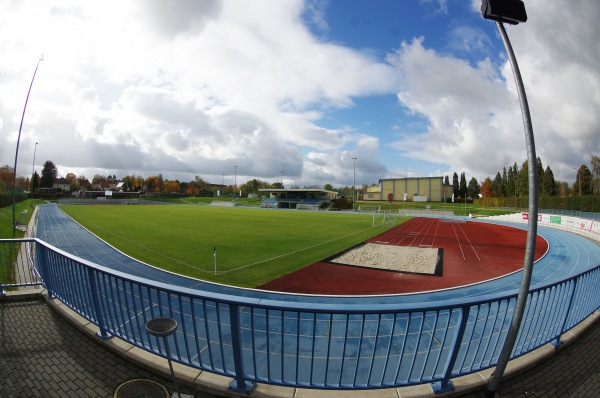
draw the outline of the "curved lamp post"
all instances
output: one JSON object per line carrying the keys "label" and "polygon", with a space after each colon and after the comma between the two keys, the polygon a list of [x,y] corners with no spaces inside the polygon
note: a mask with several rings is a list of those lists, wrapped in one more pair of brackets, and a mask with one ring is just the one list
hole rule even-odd
{"label": "curved lamp post", "polygon": [[521,283],[517,297],[514,311],[504,344],[500,353],[495,370],[491,376],[487,386],[487,395],[493,396],[499,385],[505,370],[518,335],[526,304],[531,280],[536,242],[538,209],[537,205],[538,197],[538,185],[535,146],[530,112],[522,79],[515,56],[503,23],[516,24],[527,21],[527,17],[524,4],[519,0],[482,0],[481,12],[484,18],[495,21],[507,51],[519,97],[525,133],[528,162],[529,199],[528,204],[528,224],[525,255]]}
{"label": "curved lamp post", "polygon": [[43,61],[43,55],[41,55],[40,59],[39,59],[34,72],[27,95],[23,111],[18,134],[16,149],[14,166],[13,173],[12,201],[12,212],[13,232],[13,236],[15,230],[17,226],[16,224],[15,205],[16,198],[15,191],[16,189],[17,165],[19,146],[22,128],[27,105],[31,90],[40,62]]}
{"label": "curved lamp post", "polygon": [[34,183],[35,163],[36,152],[37,148],[38,142],[35,143],[34,151],[34,155],[32,165],[32,172],[31,183],[30,202],[30,207],[33,208],[32,200],[33,200]]}

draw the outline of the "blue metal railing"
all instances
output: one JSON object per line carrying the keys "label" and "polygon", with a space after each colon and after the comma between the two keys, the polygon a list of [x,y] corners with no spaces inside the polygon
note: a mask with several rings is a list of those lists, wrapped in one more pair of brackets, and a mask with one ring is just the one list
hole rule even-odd
{"label": "blue metal railing", "polygon": [[[167,355],[161,341],[148,334],[144,323],[155,317],[173,317],[181,327],[169,338],[172,360],[195,368],[232,377],[232,389],[248,391],[255,382],[310,388],[333,389],[372,389],[430,383],[440,392],[448,387],[452,378],[486,369],[496,364],[512,316],[517,290],[474,299],[415,304],[384,304],[376,305],[295,303],[204,292],[147,280],[109,269],[78,258],[37,239],[16,240],[0,240],[0,264],[4,267],[15,258],[6,256],[8,246],[26,241],[34,247],[36,273],[40,275],[50,297],[57,297],[73,310],[99,327],[101,338],[116,336],[134,345],[163,356]],[[530,291],[523,323],[511,357],[517,357],[548,343],[558,344],[561,335],[582,321],[600,307],[600,265],[567,279],[537,286]]]}

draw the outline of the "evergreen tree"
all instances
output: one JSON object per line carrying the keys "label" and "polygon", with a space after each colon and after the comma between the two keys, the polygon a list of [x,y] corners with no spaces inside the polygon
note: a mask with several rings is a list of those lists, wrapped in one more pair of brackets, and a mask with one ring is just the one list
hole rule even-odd
{"label": "evergreen tree", "polygon": [[517,190],[518,196],[528,196],[529,190],[528,191],[529,186],[528,175],[528,161],[526,160],[522,165],[521,170],[517,174]]}
{"label": "evergreen tree", "polygon": [[453,194],[455,198],[459,196],[459,181],[458,176],[456,172],[454,172],[453,177]]}
{"label": "evergreen tree", "polygon": [[508,195],[508,176],[506,167],[503,168],[502,181],[502,189],[500,193],[499,191],[499,195],[503,197],[507,197]]}
{"label": "evergreen tree", "polygon": [[462,198],[466,198],[467,194],[467,186],[465,172],[462,172],[460,178],[460,184],[459,189],[460,197]]}
{"label": "evergreen tree", "polygon": [[537,167],[538,187],[538,192],[542,190],[540,189],[542,185],[544,174],[544,169],[540,158],[538,156],[537,161]]}
{"label": "evergreen tree", "polygon": [[493,181],[494,187],[496,192],[498,196],[503,196],[502,193],[504,189],[503,188],[503,184],[502,177],[500,174],[500,172],[499,171],[496,175],[496,176]]}
{"label": "evergreen tree", "polygon": [[543,178],[542,183],[540,186],[540,190],[542,194],[550,196],[554,196],[557,194],[556,183],[554,179],[553,172],[548,165],[543,174]]}
{"label": "evergreen tree", "polygon": [[513,167],[509,167],[507,173],[506,195],[506,197],[510,197],[511,196],[516,195],[516,177],[513,171]]}
{"label": "evergreen tree", "polygon": [[479,193],[480,193],[480,189],[479,185],[477,181],[473,176],[469,181],[467,193],[468,191],[468,197],[473,198],[477,198]]}
{"label": "evergreen tree", "polygon": [[48,159],[44,164],[41,174],[40,183],[40,188],[52,188],[58,174],[58,170],[53,162]]}

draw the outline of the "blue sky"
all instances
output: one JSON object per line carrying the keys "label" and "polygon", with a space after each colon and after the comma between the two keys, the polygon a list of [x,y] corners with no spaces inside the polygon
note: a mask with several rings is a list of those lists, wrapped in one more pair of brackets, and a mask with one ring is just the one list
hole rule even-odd
{"label": "blue sky", "polygon": [[[13,165],[17,133],[25,97],[40,54],[45,54],[34,83],[23,129],[17,173],[30,174],[35,145],[38,141],[35,166],[39,173],[45,160],[53,160],[62,175],[154,175],[187,181],[199,176],[207,181],[232,183],[235,169],[238,184],[252,178],[273,182],[283,179],[285,185],[351,185],[355,165],[357,184],[373,184],[382,178],[450,175],[462,172],[481,181],[517,161],[519,167],[526,157],[523,127],[512,75],[495,24],[480,17],[480,0],[333,0],[323,1],[279,0],[131,1],[19,0],[0,3],[0,159],[0,163]],[[600,3],[587,0],[555,0],[549,5],[544,0],[527,0],[528,23],[506,27],[519,61],[531,109],[538,157],[553,170],[555,178],[573,184],[576,173],[573,168],[590,162],[590,154],[600,154],[600,78],[596,68],[600,61],[599,29]]]}

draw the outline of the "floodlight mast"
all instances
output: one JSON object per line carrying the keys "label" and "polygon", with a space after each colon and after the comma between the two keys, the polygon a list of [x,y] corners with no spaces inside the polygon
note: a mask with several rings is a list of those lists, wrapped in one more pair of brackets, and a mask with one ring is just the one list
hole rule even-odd
{"label": "floodlight mast", "polygon": [[513,315],[495,370],[491,376],[487,386],[487,395],[493,396],[499,385],[509,360],[516,341],[526,305],[531,280],[537,235],[538,201],[538,184],[535,145],[532,124],[526,95],[518,64],[503,23],[516,24],[527,21],[527,16],[523,2],[519,0],[483,0],[481,9],[483,17],[495,21],[498,27],[508,55],[519,97],[525,133],[528,162],[529,198],[527,239],[523,269],[520,288],[517,296]]}

